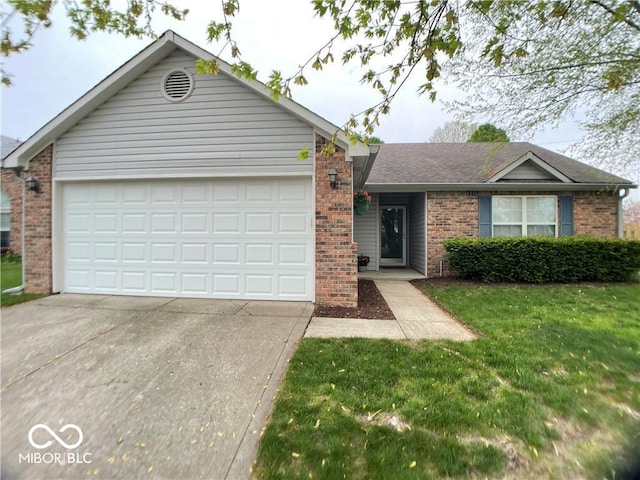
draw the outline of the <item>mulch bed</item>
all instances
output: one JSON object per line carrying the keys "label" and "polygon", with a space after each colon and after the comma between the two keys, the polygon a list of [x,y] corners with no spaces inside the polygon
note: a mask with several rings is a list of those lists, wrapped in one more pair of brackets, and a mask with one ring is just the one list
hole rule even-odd
{"label": "mulch bed", "polygon": [[373,281],[360,279],[358,282],[358,308],[332,307],[316,307],[313,315],[319,317],[348,318],[377,319],[386,320],[395,320],[395,316],[388,306],[386,302]]}

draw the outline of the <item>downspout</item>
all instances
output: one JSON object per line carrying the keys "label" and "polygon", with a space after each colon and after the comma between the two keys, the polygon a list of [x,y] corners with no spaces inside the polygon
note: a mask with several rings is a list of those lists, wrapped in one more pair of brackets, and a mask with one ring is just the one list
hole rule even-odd
{"label": "downspout", "polygon": [[11,170],[15,179],[21,182],[22,186],[22,207],[21,218],[22,230],[21,234],[22,278],[22,284],[19,286],[7,289],[1,292],[3,294],[15,294],[23,292],[25,288],[26,268],[26,262],[24,261],[26,253],[26,245],[25,238],[26,234],[25,227],[25,216],[26,190],[25,181],[20,174],[23,169],[22,167],[7,168]]}
{"label": "downspout", "polygon": [[[618,193],[619,193],[618,197],[618,238],[623,238],[624,230],[623,205],[623,201],[630,193],[630,188],[621,188]],[[623,195],[619,192],[624,191]]]}

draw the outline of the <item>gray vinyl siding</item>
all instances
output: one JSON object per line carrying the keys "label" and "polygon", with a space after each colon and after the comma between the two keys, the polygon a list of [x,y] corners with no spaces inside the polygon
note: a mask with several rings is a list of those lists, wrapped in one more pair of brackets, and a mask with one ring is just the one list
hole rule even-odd
{"label": "gray vinyl siding", "polygon": [[526,161],[512,171],[503,176],[500,180],[539,180],[558,181],[558,179],[545,170],[539,167],[530,161]]}
{"label": "gray vinyl siding", "polygon": [[[55,176],[69,178],[94,177],[114,178],[131,176],[283,174],[312,174],[314,159],[298,160],[298,154],[302,148],[314,149],[314,135],[312,127],[287,112],[276,103],[255,93],[234,79],[221,73],[217,75],[195,75],[195,58],[182,51],[175,51],[104,103],[57,140],[56,147]],[[162,95],[161,84],[165,74],[177,68],[183,68],[194,74],[195,87],[191,96],[183,102],[170,102]]]}
{"label": "gray vinyl siding", "polygon": [[378,238],[379,234],[378,225],[378,195],[374,193],[372,199],[368,212],[362,215],[354,215],[354,240],[358,245],[358,254],[366,255],[370,257],[370,262],[368,266],[368,270],[378,270]]}
{"label": "gray vinyl siding", "polygon": [[425,199],[426,193],[416,193],[411,195],[409,207],[409,218],[408,222],[409,232],[408,261],[411,268],[425,275],[426,255],[426,237],[425,220],[426,216],[425,203]]}

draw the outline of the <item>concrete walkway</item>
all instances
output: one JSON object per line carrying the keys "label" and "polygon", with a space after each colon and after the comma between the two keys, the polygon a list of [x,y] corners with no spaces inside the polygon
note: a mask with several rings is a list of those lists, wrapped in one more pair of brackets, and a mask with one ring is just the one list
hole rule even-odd
{"label": "concrete walkway", "polygon": [[305,333],[305,337],[319,337],[326,338],[347,337],[380,338],[404,340],[437,339],[446,339],[458,341],[470,341],[477,337],[445,312],[417,289],[409,281],[391,280],[375,280],[376,285],[394,314],[397,320],[377,320],[313,317]]}

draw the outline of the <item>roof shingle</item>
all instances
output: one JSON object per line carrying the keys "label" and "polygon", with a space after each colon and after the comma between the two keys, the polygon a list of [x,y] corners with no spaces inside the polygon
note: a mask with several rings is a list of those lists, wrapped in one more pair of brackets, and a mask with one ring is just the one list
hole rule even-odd
{"label": "roof shingle", "polygon": [[366,183],[367,185],[416,184],[476,184],[485,182],[494,175],[529,152],[531,152],[576,183],[605,184],[632,184],[632,182],[565,156],[527,142],[514,142],[505,144],[499,143],[416,143],[382,144]]}

